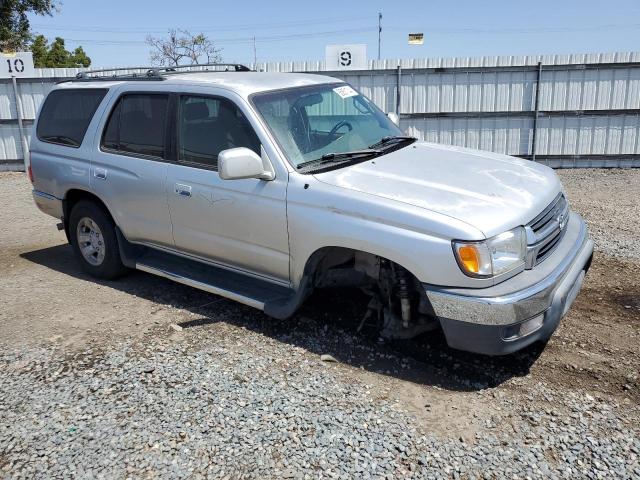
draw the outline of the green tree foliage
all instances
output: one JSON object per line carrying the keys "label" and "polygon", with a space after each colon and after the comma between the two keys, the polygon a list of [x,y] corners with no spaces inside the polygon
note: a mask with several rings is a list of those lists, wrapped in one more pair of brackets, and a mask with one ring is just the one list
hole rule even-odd
{"label": "green tree foliage", "polygon": [[46,66],[46,61],[48,53],[48,42],[46,38],[42,35],[37,35],[33,41],[30,48],[33,56],[33,60],[35,68],[42,68]]}
{"label": "green tree foliage", "polygon": [[47,55],[46,67],[67,67],[70,55],[69,51],[66,50],[65,45],[65,41],[60,37],[56,37],[55,41],[52,43]]}
{"label": "green tree foliage", "polygon": [[24,50],[27,46],[31,37],[29,20],[26,14],[33,13],[39,15],[51,15],[56,8],[54,0],[0,0],[0,51],[15,51]]}
{"label": "green tree foliage", "polygon": [[91,59],[86,54],[81,45],[75,49],[73,53],[72,58],[73,63],[77,65],[81,65],[84,67],[89,67],[91,63]]}
{"label": "green tree foliage", "polygon": [[74,67],[79,66],[88,67],[92,62],[81,46],[77,48],[70,53],[65,47],[64,39],[58,37],[49,47],[47,39],[42,35],[32,36],[28,18],[28,14],[45,15],[52,15],[57,9],[58,0],[0,0],[0,51],[19,51],[29,49],[33,52],[34,66],[41,68],[46,67]]}
{"label": "green tree foliage", "polygon": [[42,35],[37,35],[31,44],[31,51],[33,55],[34,65],[37,68],[72,67],[89,67],[91,63],[91,59],[87,55],[81,46],[77,47],[73,52],[69,52],[66,48],[64,39],[57,37],[49,47],[47,39]]}

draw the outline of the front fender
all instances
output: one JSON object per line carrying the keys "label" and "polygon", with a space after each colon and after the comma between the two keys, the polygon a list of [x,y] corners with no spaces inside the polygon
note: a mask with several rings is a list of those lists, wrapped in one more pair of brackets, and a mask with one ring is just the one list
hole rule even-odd
{"label": "front fender", "polygon": [[291,174],[287,196],[287,206],[291,259],[290,273],[293,288],[298,288],[307,262],[316,251],[328,247],[341,247],[365,252],[383,257],[405,267],[422,283],[476,287],[491,286],[491,280],[469,278],[461,272],[453,255],[451,240],[455,238],[484,239],[482,232],[462,221],[424,209],[399,202],[353,191],[319,182],[309,175]]}

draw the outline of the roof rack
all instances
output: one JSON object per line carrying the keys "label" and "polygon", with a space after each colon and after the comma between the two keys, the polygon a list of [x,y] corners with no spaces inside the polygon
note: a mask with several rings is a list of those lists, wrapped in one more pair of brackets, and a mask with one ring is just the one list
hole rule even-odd
{"label": "roof rack", "polygon": [[[75,78],[63,81],[103,81],[107,80],[160,81],[164,80],[167,75],[172,75],[186,73],[198,73],[212,71],[222,71],[247,72],[254,71],[242,64],[224,63],[208,63],[204,64],[185,65],[166,67],[139,67],[117,68],[86,71],[78,73]],[[213,70],[209,67],[216,67]]]}

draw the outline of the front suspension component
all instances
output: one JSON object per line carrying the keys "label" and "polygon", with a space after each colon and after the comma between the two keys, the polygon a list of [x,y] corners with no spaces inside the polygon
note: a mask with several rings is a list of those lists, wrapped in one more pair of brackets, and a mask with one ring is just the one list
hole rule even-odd
{"label": "front suspension component", "polygon": [[409,272],[401,266],[395,266],[395,276],[398,287],[398,296],[400,300],[401,313],[402,323],[404,328],[408,328],[411,318],[411,301],[410,297],[411,291]]}

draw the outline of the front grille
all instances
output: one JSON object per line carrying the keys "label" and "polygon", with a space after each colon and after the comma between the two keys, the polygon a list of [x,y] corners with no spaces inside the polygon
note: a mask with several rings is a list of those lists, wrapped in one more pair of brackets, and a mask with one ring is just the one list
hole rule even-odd
{"label": "front grille", "polygon": [[561,193],[554,200],[551,204],[547,207],[527,225],[525,227],[527,235],[527,244],[526,267],[528,269],[532,268],[548,257],[554,250],[560,242],[565,232],[569,214],[569,206],[565,196]]}

